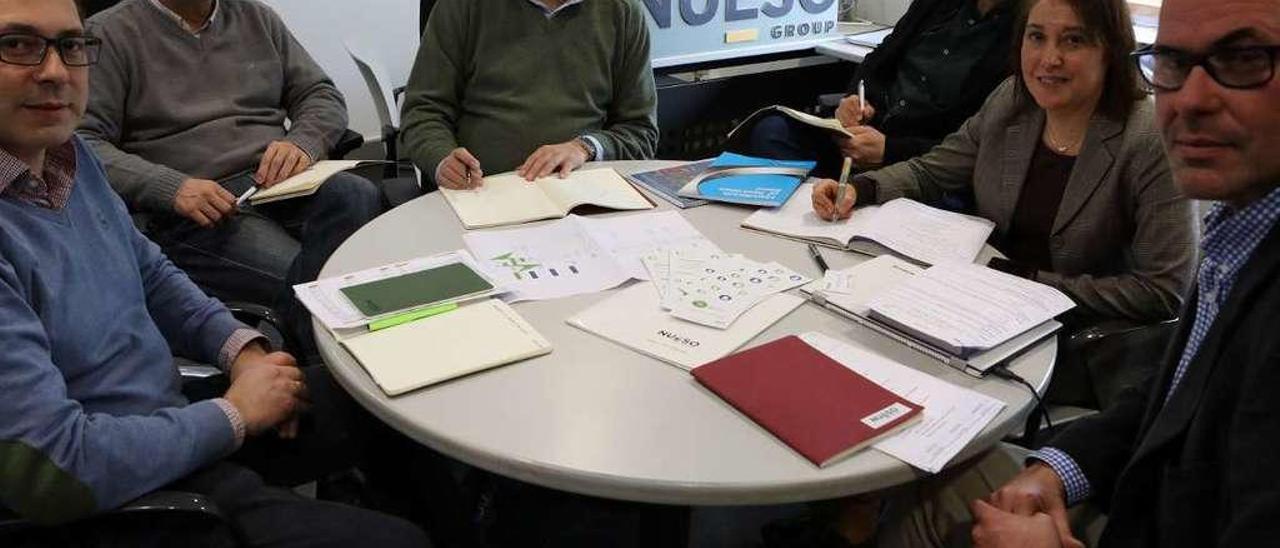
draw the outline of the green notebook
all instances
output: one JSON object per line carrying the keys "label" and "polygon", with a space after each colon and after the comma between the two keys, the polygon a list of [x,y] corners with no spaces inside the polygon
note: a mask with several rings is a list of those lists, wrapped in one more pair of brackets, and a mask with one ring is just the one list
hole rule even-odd
{"label": "green notebook", "polygon": [[454,300],[493,289],[492,285],[464,263],[453,263],[438,267],[389,278],[343,288],[342,292],[363,315],[370,318],[411,308]]}

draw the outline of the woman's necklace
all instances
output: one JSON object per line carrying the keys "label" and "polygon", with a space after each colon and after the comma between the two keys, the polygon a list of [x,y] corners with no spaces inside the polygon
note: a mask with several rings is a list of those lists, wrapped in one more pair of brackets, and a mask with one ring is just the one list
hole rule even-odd
{"label": "woman's necklace", "polygon": [[1051,148],[1059,154],[1067,154],[1080,146],[1083,140],[1084,135],[1083,131],[1078,137],[1066,140],[1060,140],[1055,136],[1050,124],[1046,121],[1045,130],[1045,136]]}

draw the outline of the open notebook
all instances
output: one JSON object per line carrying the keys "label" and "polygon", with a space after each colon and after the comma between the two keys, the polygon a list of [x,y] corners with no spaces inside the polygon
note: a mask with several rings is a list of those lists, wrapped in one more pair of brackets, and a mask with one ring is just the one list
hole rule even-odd
{"label": "open notebook", "polygon": [[317,162],[304,171],[298,174],[281,181],[269,188],[258,191],[248,200],[252,204],[257,205],[312,195],[330,178],[337,173],[365,165],[388,163],[380,161],[330,160]]}
{"label": "open notebook", "polygon": [[385,393],[392,396],[476,372],[552,352],[552,345],[509,306],[495,298],[465,305],[451,312],[440,314],[397,326],[352,337],[341,342]]}
{"label": "open notebook", "polygon": [[850,138],[854,136],[845,129],[839,120],[834,118],[824,118],[816,116],[781,105],[773,105],[759,109],[751,114],[742,122],[733,128],[728,135],[731,139],[739,131],[753,126],[760,117],[772,113],[778,113],[809,126],[845,136]]}
{"label": "open notebook", "polygon": [[480,188],[468,190],[439,189],[465,227],[471,229],[523,223],[538,220],[565,217],[574,208],[583,205],[591,205],[620,210],[635,210],[652,209],[654,205],[611,168],[577,170],[564,179],[554,175],[530,182],[513,173],[485,177]]}
{"label": "open notebook", "polygon": [[820,218],[812,210],[811,200],[813,184],[803,184],[783,207],[755,212],[743,221],[742,227],[775,235],[858,252],[870,255],[881,255],[887,250],[925,264],[953,262],[971,263],[977,258],[994,227],[994,223],[985,219],[937,209],[906,198],[899,198],[878,206],[864,206],[857,209],[849,219],[834,222]]}

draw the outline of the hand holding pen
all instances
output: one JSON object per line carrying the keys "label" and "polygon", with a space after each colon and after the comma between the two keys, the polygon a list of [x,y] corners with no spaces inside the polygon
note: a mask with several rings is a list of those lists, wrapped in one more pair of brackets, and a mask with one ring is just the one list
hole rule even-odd
{"label": "hand holding pen", "polygon": [[866,99],[865,84],[859,80],[857,95],[851,95],[842,99],[836,110],[836,117],[846,129],[862,126],[875,116],[875,110]]}
{"label": "hand holding pen", "polygon": [[436,181],[439,187],[458,190],[472,189],[481,186],[483,182],[483,173],[479,160],[464,147],[459,147],[452,150],[439,164],[436,171]]}
{"label": "hand holding pen", "polygon": [[819,180],[814,187],[811,200],[814,213],[823,220],[836,221],[849,218],[857,201],[856,187],[848,182],[848,174],[852,162],[846,157],[841,181],[826,179]]}

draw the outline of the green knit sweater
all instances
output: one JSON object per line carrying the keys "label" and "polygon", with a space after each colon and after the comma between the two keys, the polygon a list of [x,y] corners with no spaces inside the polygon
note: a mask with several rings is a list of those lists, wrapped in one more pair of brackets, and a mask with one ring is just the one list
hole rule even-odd
{"label": "green knit sweater", "polygon": [[653,156],[658,135],[655,116],[656,90],[649,62],[649,38],[643,10],[635,0],[588,0],[565,7],[550,18],[529,0],[440,0],[431,15],[406,90],[401,138],[403,149],[427,177],[434,177],[437,165],[453,149],[461,145],[477,156],[486,175],[516,169],[538,146],[564,142],[582,134],[596,138],[603,148],[603,159],[641,159]]}

